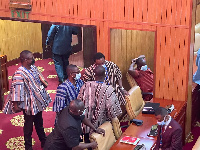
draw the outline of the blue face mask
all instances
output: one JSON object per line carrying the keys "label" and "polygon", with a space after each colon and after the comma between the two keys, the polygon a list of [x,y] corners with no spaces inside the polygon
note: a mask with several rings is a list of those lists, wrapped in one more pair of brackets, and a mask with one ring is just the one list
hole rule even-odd
{"label": "blue face mask", "polygon": [[143,71],[146,71],[148,69],[147,65],[145,65],[141,67],[142,72]]}
{"label": "blue face mask", "polygon": [[81,73],[76,74],[76,77],[73,79],[78,80],[81,78]]}
{"label": "blue face mask", "polygon": [[157,123],[158,125],[162,125],[162,126],[166,124],[165,119],[166,115],[163,120],[164,121],[159,122],[158,120]]}

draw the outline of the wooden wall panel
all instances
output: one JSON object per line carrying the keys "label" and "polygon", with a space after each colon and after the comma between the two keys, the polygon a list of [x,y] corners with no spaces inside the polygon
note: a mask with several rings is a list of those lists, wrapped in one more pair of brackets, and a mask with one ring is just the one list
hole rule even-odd
{"label": "wooden wall panel", "polygon": [[41,24],[39,23],[33,23],[13,21],[6,21],[0,20],[0,54],[3,55],[7,55],[8,61],[16,58],[19,57],[19,53],[23,50],[27,49],[33,52],[42,52],[42,43]]}
{"label": "wooden wall panel", "polygon": [[[190,35],[189,37],[191,27],[190,25],[192,9],[196,9],[192,5],[193,0],[117,0],[41,0],[31,0],[32,6],[32,11],[30,12],[28,21],[34,21],[38,20],[43,21],[58,22],[79,24],[88,25],[95,25],[97,28],[97,51],[103,52],[105,54],[106,58],[110,60],[112,56],[111,48],[113,47],[111,39],[110,29],[114,28],[132,30],[139,30],[152,31],[156,32],[156,51],[155,55],[156,57],[154,63],[156,67],[154,71],[156,79],[155,84],[156,91],[154,95],[158,98],[166,98],[180,100],[187,100],[187,85],[189,74],[188,67],[191,62],[187,59],[190,41]],[[7,17],[11,17],[11,13],[8,5],[10,0],[0,0],[0,18]],[[135,46],[132,42],[130,45],[126,45],[127,50]],[[128,32],[122,32],[123,35],[128,37],[130,33]],[[129,41],[131,39],[122,39],[123,43]],[[6,44],[2,44],[6,50],[9,46]],[[143,44],[138,48],[143,49]],[[139,42],[139,38],[134,42]],[[23,45],[23,41],[18,42]],[[18,40],[16,38],[13,37],[14,40]],[[123,44],[122,45],[123,49],[125,48]],[[117,59],[120,63],[121,60]],[[184,52],[185,56],[182,55]]]}
{"label": "wooden wall panel", "polygon": [[129,68],[132,59],[144,54],[146,57],[148,67],[153,71],[154,69],[154,46],[155,32],[145,31],[132,30],[116,29],[111,29],[110,33],[111,37],[110,42],[111,40],[111,61],[115,62],[119,67],[122,72],[123,80],[123,85],[128,91],[131,87],[129,86],[126,78],[126,74]]}
{"label": "wooden wall panel", "polygon": [[196,24],[200,23],[200,3],[198,6],[197,4],[196,15]]}
{"label": "wooden wall panel", "polygon": [[[160,98],[178,100],[184,100],[186,97],[186,92],[187,70],[188,54],[187,47],[188,49],[188,44],[186,35],[188,34],[188,30],[185,29],[185,30],[177,28],[167,28],[161,27],[163,28],[158,28],[157,33],[157,45],[156,66],[156,86],[155,91],[156,89],[156,94],[155,96]],[[166,43],[168,39],[171,44]],[[184,36],[179,36],[180,34]]]}

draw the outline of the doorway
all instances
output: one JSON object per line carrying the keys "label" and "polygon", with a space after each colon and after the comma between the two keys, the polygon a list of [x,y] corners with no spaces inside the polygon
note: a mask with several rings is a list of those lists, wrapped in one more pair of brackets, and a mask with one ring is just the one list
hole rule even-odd
{"label": "doorway", "polygon": [[111,29],[110,32],[110,47],[111,61],[117,64],[120,69],[122,73],[122,77],[123,85],[126,90],[128,90],[131,88],[126,78],[126,74],[129,68],[132,59],[136,58],[141,55],[145,55],[147,64],[150,69],[154,72],[154,62],[155,36],[155,32],[151,31],[128,30],[122,29]]}

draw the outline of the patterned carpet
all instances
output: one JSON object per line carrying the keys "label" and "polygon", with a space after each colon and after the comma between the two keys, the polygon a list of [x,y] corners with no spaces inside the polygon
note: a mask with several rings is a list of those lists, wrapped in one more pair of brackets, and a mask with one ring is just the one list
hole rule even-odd
{"label": "patterned carpet", "polygon": [[[7,115],[3,114],[0,110],[0,119],[1,117],[0,126],[0,150],[24,150],[23,128],[24,122],[23,116],[22,113],[19,113],[11,115]],[[36,59],[36,63],[35,64],[42,73],[47,81],[48,81],[49,85],[47,88],[47,90],[53,101],[55,96],[56,90],[58,84],[58,80],[55,69],[52,59],[48,59],[44,60]],[[53,129],[54,125],[55,114],[52,110],[52,104],[54,103],[50,103],[49,107],[43,112],[43,116],[45,132],[47,136]],[[197,139],[200,135],[200,122],[196,122],[195,126],[192,130],[192,135],[189,141],[183,148],[183,150],[191,150]],[[40,146],[40,142],[36,133],[35,128],[32,135],[33,141],[33,149],[36,150],[41,150]],[[14,65],[16,66],[12,66],[8,67],[9,83],[10,85],[12,76],[17,68],[21,65],[19,64]],[[9,92],[5,93],[4,92],[5,97],[5,99]],[[124,123],[121,124],[124,125]]]}
{"label": "patterned carpet", "polygon": [[[24,122],[24,121],[22,112],[15,114],[11,115],[7,115],[0,112],[0,119],[1,117],[0,126],[0,150],[8,150],[6,149],[15,150],[24,150],[23,128]],[[36,59],[36,63],[35,64],[42,73],[47,81],[48,81],[49,85],[46,90],[49,92],[52,99],[53,101],[55,96],[57,85],[58,85],[58,81],[54,65],[52,59],[48,59],[44,60]],[[54,126],[55,113],[53,112],[52,111],[52,103],[53,105],[52,101],[49,106],[43,113],[43,119],[45,131],[46,135],[48,135],[52,130]],[[35,128],[32,135],[33,141],[33,149],[36,150],[41,150],[40,146],[40,142],[37,135]],[[15,65],[17,66],[12,66],[8,67],[9,85],[11,82],[11,78],[15,71],[20,65],[20,64]],[[8,94],[9,93],[4,93],[5,97],[5,99]]]}
{"label": "patterned carpet", "polygon": [[197,121],[192,129],[191,136],[189,140],[188,139],[188,143],[185,144],[183,148],[183,150],[192,150],[192,149],[195,144],[197,140],[200,135],[200,121]]}

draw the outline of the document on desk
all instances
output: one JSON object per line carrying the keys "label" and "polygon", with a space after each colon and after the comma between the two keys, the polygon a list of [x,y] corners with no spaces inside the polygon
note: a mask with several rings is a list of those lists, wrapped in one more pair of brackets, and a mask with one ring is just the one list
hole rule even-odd
{"label": "document on desk", "polygon": [[135,137],[128,136],[124,136],[120,141],[120,142],[130,144],[136,145],[140,140],[139,138]]}

